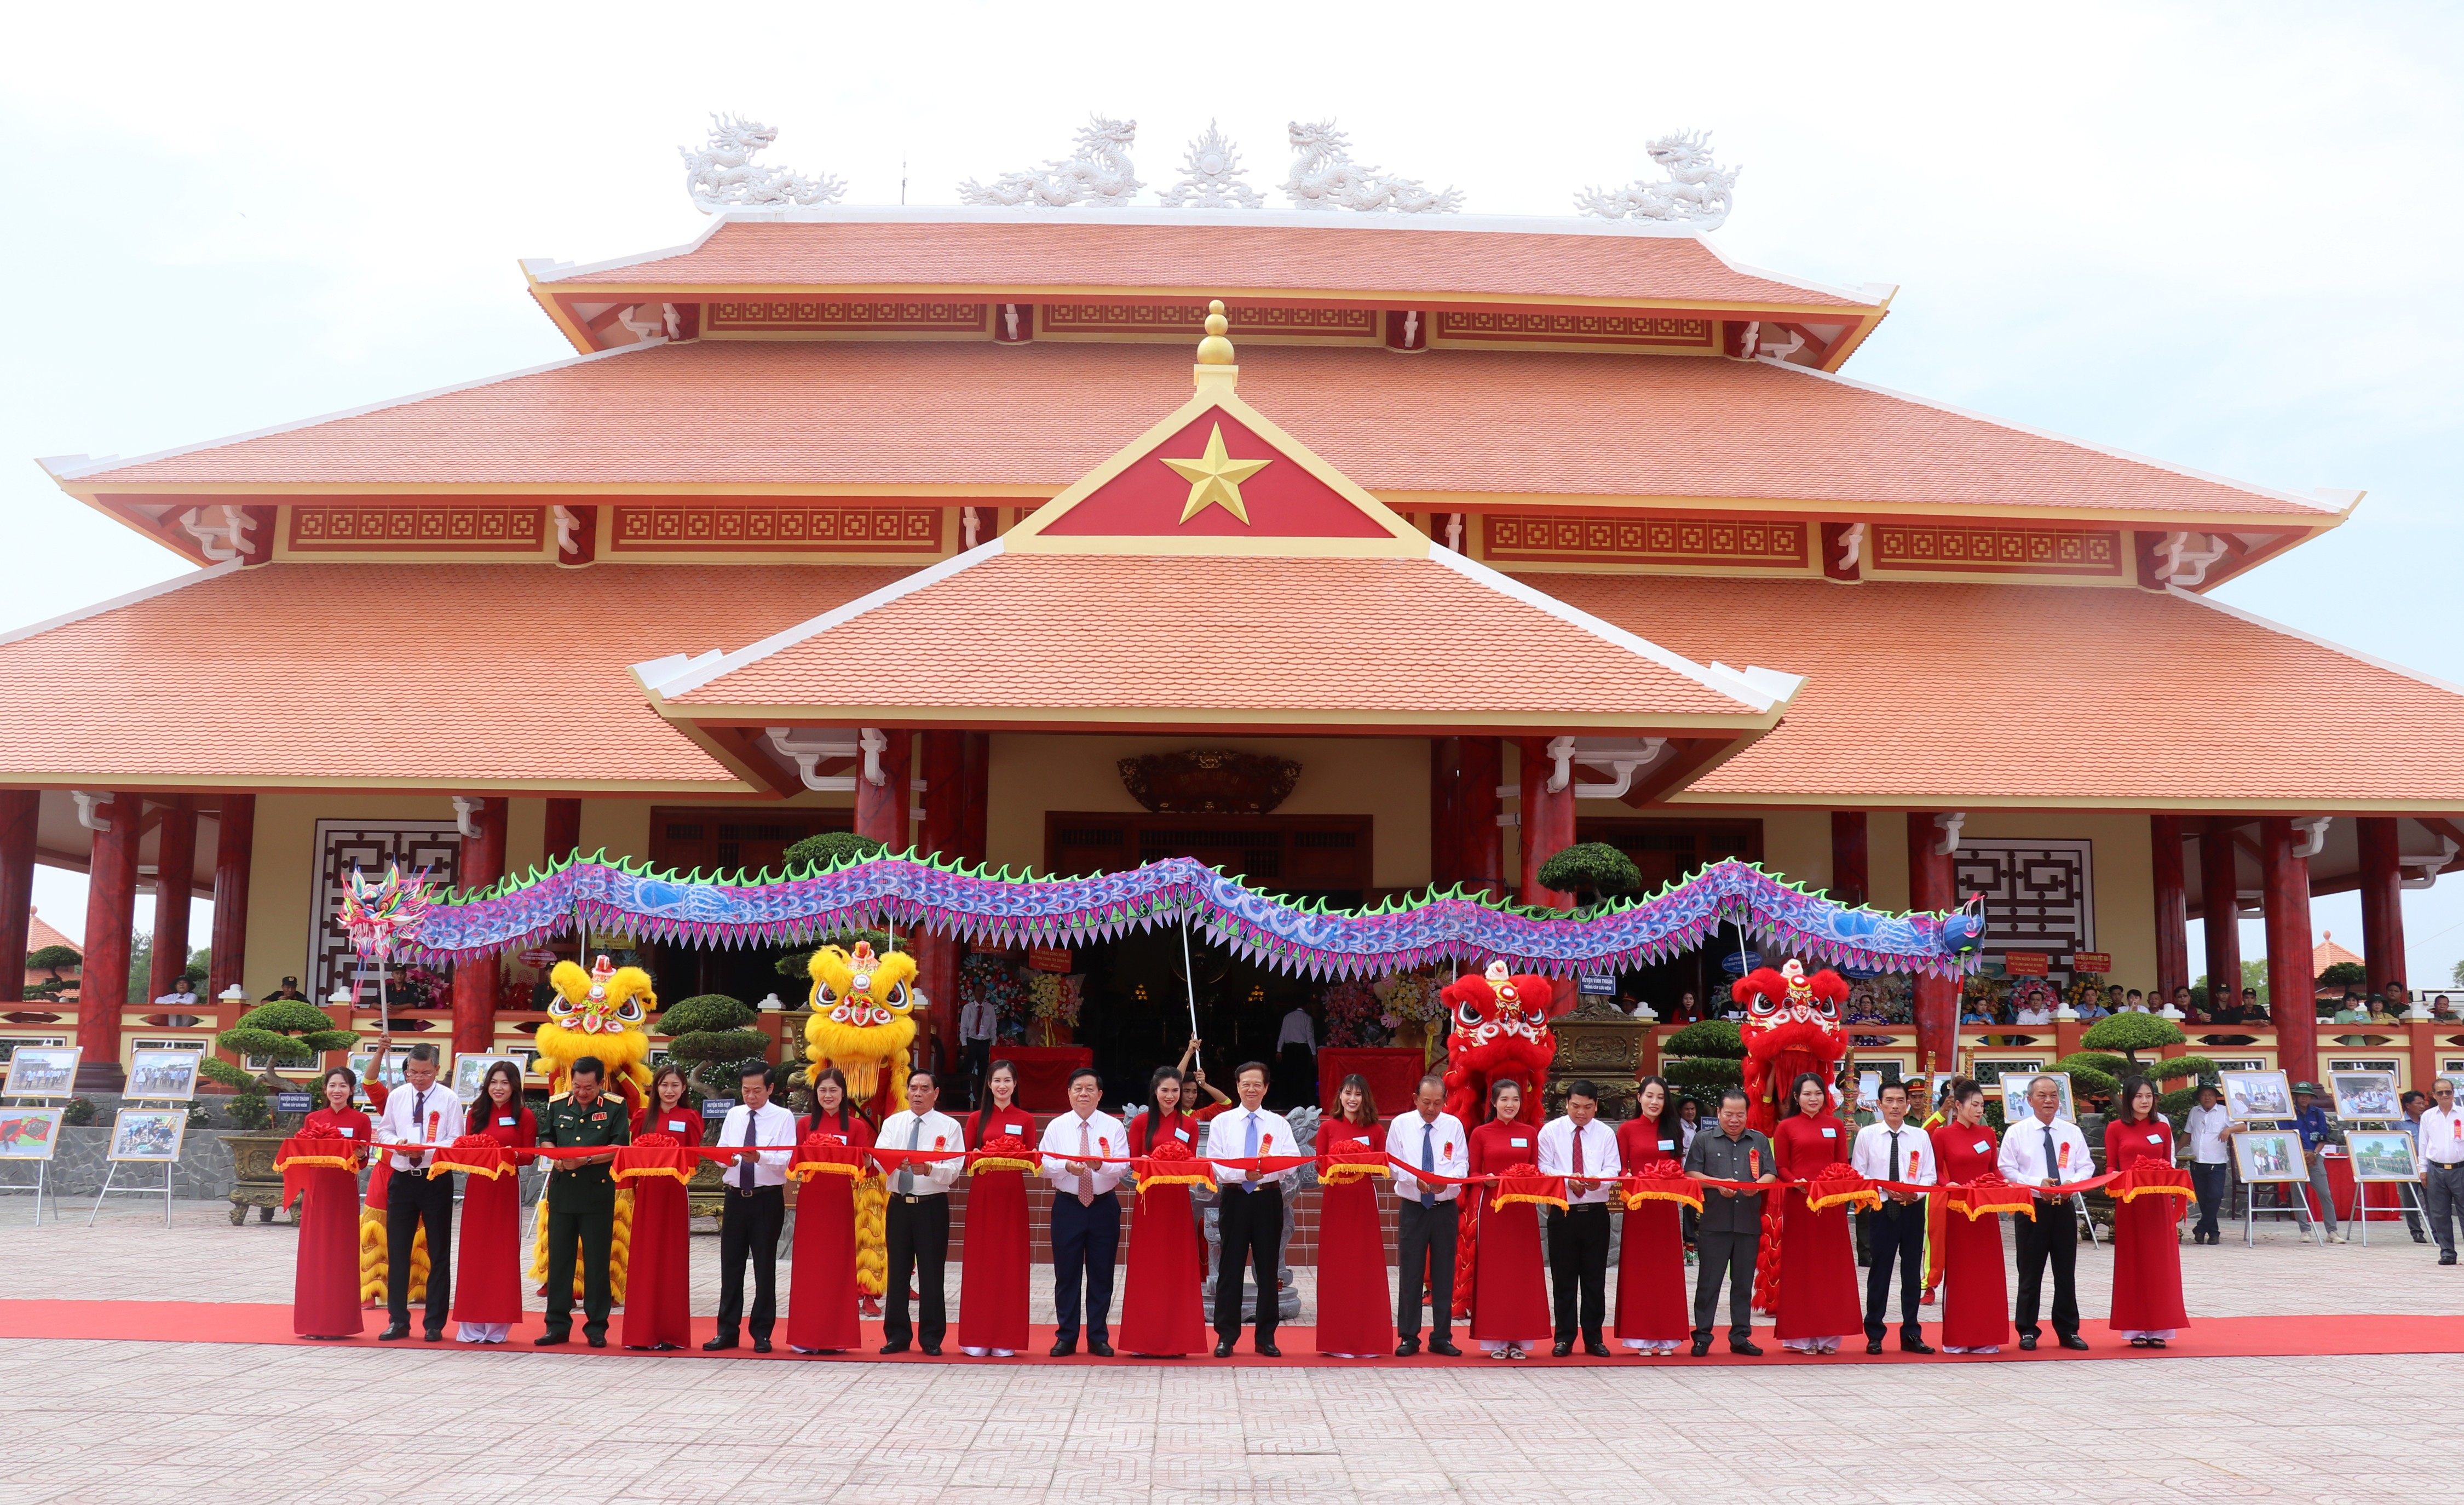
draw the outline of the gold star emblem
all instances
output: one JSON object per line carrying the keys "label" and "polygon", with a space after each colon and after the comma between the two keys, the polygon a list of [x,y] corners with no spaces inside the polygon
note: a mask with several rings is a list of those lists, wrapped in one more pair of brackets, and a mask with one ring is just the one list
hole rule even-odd
{"label": "gold star emblem", "polygon": [[1179,521],[1184,523],[1211,505],[1221,505],[1244,525],[1249,522],[1239,486],[1272,462],[1272,458],[1236,460],[1228,456],[1220,424],[1215,425],[1202,455],[1191,459],[1157,458],[1193,484]]}

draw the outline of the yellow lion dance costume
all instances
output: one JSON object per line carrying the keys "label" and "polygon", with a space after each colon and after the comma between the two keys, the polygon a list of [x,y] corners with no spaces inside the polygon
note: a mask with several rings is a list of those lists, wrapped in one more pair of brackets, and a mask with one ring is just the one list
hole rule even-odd
{"label": "yellow lion dance costume", "polygon": [[[878,1124],[908,1106],[906,1063],[917,1030],[910,1012],[917,1002],[915,960],[902,951],[877,957],[868,941],[857,941],[851,953],[833,944],[819,947],[808,962],[810,1013],[804,1028],[808,1080],[825,1067],[835,1067],[847,1077],[849,1103]],[[886,1290],[886,1186],[878,1175],[863,1178],[854,1188],[859,1292],[869,1304]]]}
{"label": "yellow lion dance costume", "polygon": [[[638,967],[614,968],[604,954],[587,974],[576,962],[559,962],[549,976],[557,995],[536,1035],[541,1067],[547,1072],[552,1099],[569,1093],[571,1063],[586,1055],[598,1058],[604,1066],[603,1090],[619,1095],[628,1111],[637,1112],[649,1098],[648,1037],[642,1027],[647,1014],[658,1005],[649,974]],[[633,1193],[621,1185],[616,1194],[609,1273],[611,1301],[619,1307],[625,1302],[633,1216]],[[529,1278],[543,1284],[547,1274],[547,1190],[542,1188]],[[583,1274],[578,1260],[574,1275],[574,1299],[583,1295]]]}

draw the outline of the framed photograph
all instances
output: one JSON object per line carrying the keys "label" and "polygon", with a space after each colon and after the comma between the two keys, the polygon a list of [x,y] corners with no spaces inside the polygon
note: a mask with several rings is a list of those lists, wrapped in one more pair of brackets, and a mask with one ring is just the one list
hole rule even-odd
{"label": "framed photograph", "polygon": [[188,1116],[185,1109],[144,1110],[122,1108],[116,1118],[107,1159],[118,1162],[169,1162],[178,1159]]}
{"label": "framed photograph", "polygon": [[2421,1178],[2415,1145],[2410,1136],[2399,1131],[2347,1131],[2346,1140],[2357,1182],[2418,1182]]}
{"label": "framed photograph", "polygon": [[81,1046],[36,1047],[26,1046],[15,1049],[9,1060],[5,1086],[0,1086],[0,1096],[30,1097],[63,1097],[71,1096],[81,1052]]}
{"label": "framed photograph", "polygon": [[2289,1120],[2294,1115],[2289,1078],[2282,1070],[2265,1071],[2221,1071],[2219,1074],[2225,1107],[2232,1121]]}
{"label": "framed photograph", "polygon": [[58,1144],[64,1109],[56,1108],[14,1109],[0,1108],[0,1161],[47,1161],[53,1158]]}
{"label": "framed photograph", "polygon": [[455,1057],[451,1083],[454,1093],[466,1107],[477,1101],[481,1094],[487,1073],[493,1064],[501,1061],[511,1063],[518,1073],[524,1071],[526,1064],[521,1058],[514,1055],[469,1053]]}
{"label": "framed photograph", "polygon": [[2034,1115],[2027,1098],[2028,1085],[2039,1076],[2050,1076],[2059,1084],[2060,1100],[2056,1112],[2057,1119],[2076,1123],[2077,1118],[2072,1083],[2066,1072],[2031,1072],[2005,1073],[1997,1084],[2002,1094],[2005,1124],[2014,1124]]}
{"label": "framed photograph", "polygon": [[200,1051],[182,1049],[140,1049],[133,1051],[124,1096],[135,1101],[193,1101],[199,1074]]}
{"label": "framed photograph", "polygon": [[2238,1131],[2232,1136],[2238,1178],[2247,1183],[2307,1183],[2308,1171],[2299,1134],[2292,1130]]}
{"label": "framed photograph", "polygon": [[2393,1071],[2337,1071],[2330,1073],[2328,1084],[2333,1096],[2336,1118],[2348,1121],[2366,1120],[2392,1121],[2403,1117]]}
{"label": "framed photograph", "polygon": [[1881,1071],[1860,1071],[1858,1076],[1857,1106],[1870,1111],[1879,1109],[1879,1094],[1883,1079]]}
{"label": "framed photograph", "polygon": [[[399,1045],[388,1051],[377,1074],[377,1079],[389,1089],[399,1088],[407,1080],[406,1068],[408,1046]],[[364,1082],[368,1074],[368,1068],[376,1053],[373,1049],[353,1051],[345,1058],[355,1083]],[[363,1087],[355,1086],[355,1099],[363,1103],[368,1099]]]}

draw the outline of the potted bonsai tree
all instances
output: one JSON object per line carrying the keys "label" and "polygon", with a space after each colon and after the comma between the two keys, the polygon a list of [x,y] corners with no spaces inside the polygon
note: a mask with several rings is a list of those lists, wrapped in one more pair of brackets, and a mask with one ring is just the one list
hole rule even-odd
{"label": "potted bonsai tree", "polygon": [[278,1073],[277,1067],[314,1064],[327,1051],[347,1049],[359,1040],[355,1032],[335,1028],[321,1008],[304,1000],[278,1000],[260,1004],[216,1036],[216,1043],[225,1051],[264,1059],[269,1065],[259,1076],[210,1056],[200,1062],[199,1071],[209,1079],[239,1091],[227,1111],[235,1123],[257,1132],[226,1137],[233,1158],[235,1181],[231,1193],[232,1224],[244,1223],[248,1206],[258,1206],[262,1221],[270,1222],[281,1201],[281,1180],[273,1163],[286,1131],[297,1126],[297,1117],[286,1115],[283,1126],[276,1128],[267,1095],[296,1086]]}

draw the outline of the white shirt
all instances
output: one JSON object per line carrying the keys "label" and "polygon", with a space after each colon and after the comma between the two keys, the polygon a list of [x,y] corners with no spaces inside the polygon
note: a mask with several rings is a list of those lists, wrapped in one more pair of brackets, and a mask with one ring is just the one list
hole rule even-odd
{"label": "white shirt", "polygon": [[[957,1120],[936,1111],[920,1116],[910,1110],[902,1110],[885,1119],[875,1144],[884,1149],[930,1151],[937,1146],[956,1151],[964,1149],[963,1128]],[[963,1166],[963,1156],[955,1155],[946,1161],[907,1161],[884,1166],[888,1189],[894,1194],[923,1196],[944,1194]],[[900,1185],[900,1169],[912,1171],[907,1186]]]}
{"label": "white shirt", "polygon": [[959,1032],[962,1040],[992,1040],[997,1033],[998,1010],[989,1000],[979,999],[965,1004],[960,1011]]}
{"label": "white shirt", "polygon": [[2419,1123],[2417,1138],[2421,1159],[2427,1162],[2447,1165],[2464,1163],[2464,1110],[2450,1110],[2432,1106],[2425,1110]]}
{"label": "white shirt", "polygon": [[162,1005],[183,1009],[191,1007],[197,1003],[197,995],[184,987],[158,997],[153,1001],[158,1005]]}
{"label": "white shirt", "polygon": [[[795,1114],[774,1101],[764,1104],[756,1119],[747,1106],[740,1103],[727,1111],[715,1144],[719,1147],[739,1147],[750,1144],[766,1148],[752,1164],[753,1184],[756,1187],[783,1186],[792,1149],[800,1140],[798,1118]],[[722,1182],[729,1186],[741,1186],[745,1162],[736,1160],[720,1162]]]}
{"label": "white shirt", "polygon": [[1682,1144],[1678,1158],[1682,1161],[1683,1157],[1683,1151],[1688,1150],[1701,1129],[1701,1120],[1689,1121],[1680,1118],[1680,1126],[1682,1137]]}
{"label": "white shirt", "polygon": [[1282,1022],[1277,1044],[1278,1051],[1288,1045],[1297,1044],[1314,1051],[1317,1045],[1313,1021],[1305,1008],[1296,1007],[1286,1015]]}
{"label": "white shirt", "polygon": [[[1573,1145],[1577,1132],[1571,1117],[1562,1116],[1545,1124],[1538,1135],[1536,1162],[1542,1174],[1572,1176]],[[1596,1118],[1582,1127],[1583,1179],[1605,1178],[1613,1180],[1622,1168],[1614,1132]],[[1570,1185],[1566,1194],[1570,1206],[1607,1202],[1610,1193],[1607,1184],[1595,1184],[1591,1190],[1577,1194]]]}
{"label": "white shirt", "polygon": [[2053,1022],[2050,1010],[2039,1008],[2022,1008],[2014,1015],[2014,1023],[2021,1025],[2043,1025]]}
{"label": "white shirt", "polygon": [[2229,1133],[2232,1118],[2220,1102],[2214,1107],[2193,1107],[2188,1115],[2186,1127],[2195,1163],[2219,1164],[2230,1162]]}
{"label": "white shirt", "polygon": [[[1436,1174],[1460,1178],[1469,1174],[1467,1135],[1458,1118],[1441,1111],[1433,1120],[1425,1120],[1417,1110],[1393,1119],[1388,1130],[1386,1151],[1398,1163],[1391,1167],[1397,1195],[1403,1200],[1417,1202],[1425,1188],[1405,1167],[1422,1166],[1424,1142],[1428,1153],[1428,1167]],[[1448,1184],[1426,1188],[1441,1202],[1458,1199],[1460,1187]]]}
{"label": "white shirt", "polygon": [[[1850,1164],[1854,1172],[1870,1180],[1931,1185],[1939,1180],[1930,1135],[1912,1119],[1903,1122],[1896,1149],[1897,1164],[1893,1164],[1894,1147],[1889,1127],[1881,1121],[1859,1127],[1853,1142]],[[1910,1163],[1912,1152],[1915,1158],[1912,1169]]]}
{"label": "white shirt", "polygon": [[2064,1184],[2090,1181],[2096,1173],[2085,1137],[2073,1121],[2057,1118],[2050,1126],[2057,1159],[2063,1146],[2068,1145],[2067,1162],[2049,1168],[2045,1162],[2045,1125],[2033,1113],[2005,1131],[1997,1158],[1997,1168],[2009,1183],[2036,1186],[2053,1178]]}
{"label": "white shirt", "polygon": [[[1074,1198],[1081,1189],[1080,1177],[1065,1168],[1064,1162],[1084,1154],[1099,1160],[1128,1155],[1126,1129],[1120,1120],[1098,1110],[1082,1119],[1074,1111],[1062,1114],[1046,1123],[1040,1144],[1045,1172],[1057,1194]],[[1097,1163],[1085,1188],[1099,1196],[1110,1195],[1128,1172],[1127,1162]]]}
{"label": "white shirt", "polygon": [[[465,1110],[451,1087],[439,1081],[426,1090],[424,1103],[421,1093],[407,1083],[391,1089],[385,1108],[376,1119],[375,1136],[381,1143],[411,1143],[449,1144],[464,1133]],[[393,1154],[388,1160],[393,1169],[406,1171],[425,1168],[432,1158],[429,1155]]]}
{"label": "white shirt", "polygon": [[[1298,1154],[1298,1140],[1287,1120],[1282,1116],[1262,1108],[1254,1112],[1236,1105],[1210,1120],[1205,1154],[1206,1158],[1227,1157],[1236,1159],[1248,1158],[1248,1126],[1253,1117],[1258,1126],[1255,1155],[1259,1158]],[[1217,1168],[1218,1185],[1243,1185],[1254,1182],[1253,1173],[1226,1167]],[[1281,1184],[1292,1174],[1292,1170],[1267,1174],[1264,1179]]]}

